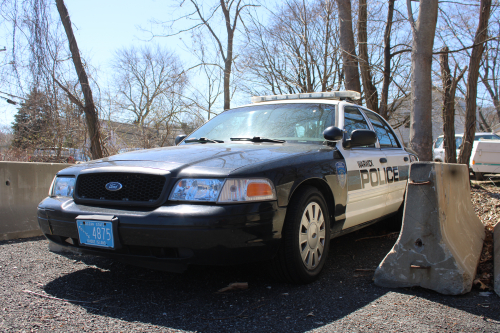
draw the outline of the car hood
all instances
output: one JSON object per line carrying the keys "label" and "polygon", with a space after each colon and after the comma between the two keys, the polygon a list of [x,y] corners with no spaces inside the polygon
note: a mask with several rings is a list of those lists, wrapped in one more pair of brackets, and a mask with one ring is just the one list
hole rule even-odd
{"label": "car hood", "polygon": [[126,168],[122,171],[127,172],[125,169],[143,168],[154,169],[159,172],[171,173],[174,177],[180,174],[184,177],[191,175],[226,176],[238,169],[255,166],[262,163],[267,163],[281,159],[294,158],[301,155],[327,150],[331,151],[332,147],[314,144],[296,144],[286,143],[282,144],[266,143],[209,143],[207,144],[193,144],[136,151],[121,154],[77,165],[63,170],[58,174],[76,174],[83,171],[87,172],[99,168],[104,172],[107,169]]}

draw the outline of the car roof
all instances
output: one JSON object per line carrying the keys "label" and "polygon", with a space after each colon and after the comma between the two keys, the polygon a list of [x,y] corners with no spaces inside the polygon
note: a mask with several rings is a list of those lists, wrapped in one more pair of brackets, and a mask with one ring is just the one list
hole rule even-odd
{"label": "car roof", "polygon": [[[475,136],[482,135],[498,135],[492,132],[477,132],[476,131]],[[465,134],[463,133],[459,133],[457,134],[456,132],[455,137],[461,137]],[[438,138],[444,137],[444,135],[440,135]]]}

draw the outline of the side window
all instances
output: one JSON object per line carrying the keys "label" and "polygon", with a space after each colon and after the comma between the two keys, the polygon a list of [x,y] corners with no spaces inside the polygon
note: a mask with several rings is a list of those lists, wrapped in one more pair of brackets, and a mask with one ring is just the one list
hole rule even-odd
{"label": "side window", "polygon": [[362,115],[358,109],[347,105],[344,109],[344,129],[346,132],[346,139],[350,139],[351,134],[354,130],[361,129],[370,129],[367,123]]}
{"label": "side window", "polygon": [[377,135],[379,142],[381,148],[399,148],[398,142],[394,134],[387,124],[383,121],[381,117],[371,112],[364,112],[369,119]]}
{"label": "side window", "polygon": [[462,142],[462,138],[460,137],[456,137],[456,149],[459,149],[460,145],[461,147]]}
{"label": "side window", "polygon": [[[346,106],[344,108],[344,130],[346,131],[345,138],[350,140],[351,134],[354,130],[361,129],[370,129],[370,128],[365,119],[359,110],[356,107]],[[375,144],[370,146],[364,146],[367,147],[375,147]]]}
{"label": "side window", "polygon": [[438,149],[441,145],[442,141],[443,143],[444,137],[438,137],[438,138],[435,143],[434,146],[435,149]]}

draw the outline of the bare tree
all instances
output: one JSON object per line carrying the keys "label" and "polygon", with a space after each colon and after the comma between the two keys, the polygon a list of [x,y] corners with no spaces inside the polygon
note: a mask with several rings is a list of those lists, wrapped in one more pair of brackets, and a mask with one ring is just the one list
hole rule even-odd
{"label": "bare tree", "polygon": [[410,22],[413,34],[412,57],[411,100],[410,139],[410,146],[418,155],[421,161],[432,161],[432,81],[431,77],[432,69],[432,53],[438,13],[438,0],[424,0],[420,1],[419,13],[417,22],[414,23],[410,0],[407,0],[408,12]]}
{"label": "bare tree", "polygon": [[337,90],[342,86],[342,77],[340,67],[340,51],[337,38],[338,32],[338,26],[334,1],[327,0],[306,2],[298,0],[290,0],[272,9],[272,17],[267,25],[254,19],[248,29],[246,50],[243,57],[246,61],[243,66],[248,84],[247,89],[251,94],[262,94],[266,93],[281,94]]}
{"label": "bare tree", "polygon": [[351,90],[361,92],[360,77],[359,79],[358,60],[356,54],[353,30],[352,25],[352,19],[351,0],[337,0],[339,14],[340,32],[340,44],[342,48],[343,64],[343,68],[345,80],[345,86],[347,90]]}
{"label": "bare tree", "polygon": [[194,84],[188,82],[189,87],[192,92],[190,96],[184,94],[184,99],[188,101],[188,106],[191,111],[197,109],[206,112],[208,120],[216,113],[215,106],[223,92],[223,73],[220,68],[209,64],[217,63],[217,56],[211,53],[204,38],[203,34],[195,34],[193,38],[197,47],[193,49],[193,55],[197,57],[199,62],[201,65],[198,70],[199,75],[200,75],[206,79],[206,86],[200,86],[198,82]]}
{"label": "bare tree", "polygon": [[[141,142],[144,148],[149,148],[155,145],[161,145],[165,144],[174,122],[183,111],[184,104],[182,100],[183,92],[187,83],[187,78],[176,55],[160,47],[145,46],[141,48],[132,47],[127,49],[121,49],[116,52],[116,60],[114,64],[116,88],[118,98],[116,102],[122,111],[131,114],[134,122],[142,136]],[[155,135],[151,131],[152,127],[156,129]]]}
{"label": "bare tree", "polygon": [[487,30],[491,7],[491,0],[481,0],[479,19],[478,26],[474,40],[474,44],[469,64],[469,72],[467,82],[466,111],[466,120],[463,141],[459,156],[458,163],[469,165],[469,163],[471,152],[476,130],[476,120],[477,104],[476,100],[477,96],[477,84],[479,76],[479,70],[484,47],[484,43],[487,38]]}
{"label": "bare tree", "polygon": [[74,65],[79,81],[84,98],[84,103],[83,103],[61,85],[61,88],[65,90],[69,98],[85,112],[87,126],[90,142],[90,149],[93,160],[103,157],[99,127],[99,121],[96,108],[93,99],[92,92],[86,72],[81,59],[77,43],[73,32],[70,18],[66,7],[63,0],[56,0],[57,8],[68,39],[69,47],[71,52]]}
{"label": "bare tree", "polygon": [[383,79],[383,83],[382,87],[380,104],[379,113],[383,118],[388,119],[388,104],[389,88],[391,80],[391,61],[392,57],[391,50],[391,32],[393,23],[394,11],[394,4],[395,0],[388,0],[388,10],[384,35],[384,56]]}
{"label": "bare tree", "polygon": [[[482,65],[482,71],[479,72],[480,78],[492,100],[494,106],[496,110],[498,121],[500,123],[500,48],[500,39],[493,39],[484,46],[486,48]],[[490,27],[492,30],[496,28],[495,32],[496,36],[500,34],[500,22],[494,22],[497,24],[491,24]]]}
{"label": "bare tree", "polygon": [[359,3],[358,28],[358,33],[359,55],[360,61],[359,61],[361,76],[363,84],[363,88],[367,107],[375,112],[379,112],[378,107],[378,91],[373,83],[370,62],[368,54],[368,44],[367,24],[368,20],[367,5],[367,0],[360,0]]}
{"label": "bare tree", "polygon": [[144,46],[140,48],[134,47],[121,49],[116,52],[113,66],[115,74],[115,81],[117,85],[117,92],[121,98],[117,101],[123,111],[131,113],[134,118],[134,122],[143,125],[147,123],[151,113],[160,109],[164,100],[165,94],[174,93],[180,94],[186,82],[186,77],[182,69],[179,59],[172,53],[159,47]]}
{"label": "bare tree", "polygon": [[454,74],[452,78],[449,66],[449,58],[448,54],[449,50],[446,46],[442,51],[440,58],[441,72],[443,84],[443,128],[444,136],[445,158],[446,163],[457,163],[456,152],[455,129],[455,95],[458,82],[461,80],[467,68],[466,68],[457,76],[458,67],[456,65]]}
{"label": "bare tree", "polygon": [[[222,61],[222,65],[212,64],[220,67],[223,71],[224,109],[225,110],[230,109],[231,93],[231,78],[235,56],[234,52],[235,40],[235,35],[237,31],[238,22],[242,21],[242,15],[245,8],[256,6],[250,3],[246,3],[242,0],[221,0],[217,3],[214,3],[210,9],[205,12],[203,4],[196,0],[190,0],[193,10],[171,23],[175,23],[181,19],[185,19],[191,24],[194,20],[195,24],[187,28],[166,36],[176,35],[180,33],[204,28],[207,33],[213,40],[216,46],[216,52]],[[225,34],[219,34],[213,22],[218,15],[222,16],[222,21],[225,27]],[[181,1],[180,6],[184,5],[185,1]]]}
{"label": "bare tree", "polygon": [[76,138],[80,133],[79,128],[86,127],[81,124],[75,127],[67,127],[74,124],[73,119],[79,120],[79,115],[84,112],[82,108],[76,119],[74,113],[67,112],[67,91],[75,101],[81,98],[81,92],[74,92],[76,78],[70,74],[74,67],[67,61],[71,59],[66,50],[67,37],[61,30],[60,19],[56,13],[54,3],[43,0],[7,0],[2,2],[0,13],[1,17],[11,25],[12,46],[9,52],[9,60],[6,66],[2,66],[3,82],[7,84],[11,93],[17,94],[16,103],[23,103],[34,89],[45,95],[43,107],[47,114],[48,120],[45,137],[52,137],[51,143],[45,143],[54,149],[55,147],[60,155],[62,148],[75,142],[74,140],[67,140],[69,136]]}

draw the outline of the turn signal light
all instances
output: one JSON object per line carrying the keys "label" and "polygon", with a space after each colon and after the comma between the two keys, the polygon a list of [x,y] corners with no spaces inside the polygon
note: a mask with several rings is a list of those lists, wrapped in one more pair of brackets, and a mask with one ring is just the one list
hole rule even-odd
{"label": "turn signal light", "polygon": [[272,196],[273,192],[271,186],[267,183],[250,183],[247,188],[247,197],[266,196]]}

